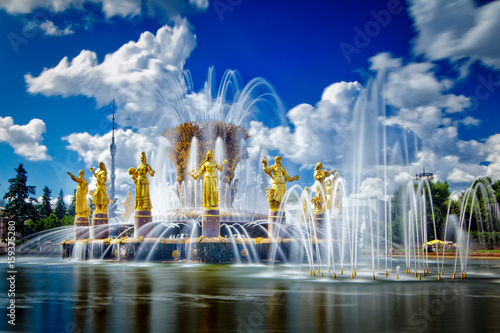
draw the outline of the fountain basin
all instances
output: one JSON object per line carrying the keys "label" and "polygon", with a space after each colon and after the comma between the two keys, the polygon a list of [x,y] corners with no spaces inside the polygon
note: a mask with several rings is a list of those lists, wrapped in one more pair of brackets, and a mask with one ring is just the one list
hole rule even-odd
{"label": "fountain basin", "polygon": [[90,240],[66,240],[61,243],[63,248],[62,255],[63,259],[89,260],[98,259],[122,261],[143,260],[158,262],[190,261],[206,263],[266,262],[273,257],[273,261],[280,262],[295,260],[299,257],[306,260],[305,253],[296,253],[291,248],[299,248],[304,240],[285,238],[272,239],[268,238],[245,238],[205,237],[176,239],[138,238],[129,238],[125,237],[120,239]]}

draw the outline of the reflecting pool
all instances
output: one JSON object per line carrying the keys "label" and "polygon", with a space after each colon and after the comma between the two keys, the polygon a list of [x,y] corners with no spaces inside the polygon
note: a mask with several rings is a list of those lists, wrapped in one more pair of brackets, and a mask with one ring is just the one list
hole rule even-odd
{"label": "reflecting pool", "polygon": [[[360,267],[354,280],[349,275],[317,277],[310,276],[308,268],[295,265],[209,265],[185,263],[162,263],[68,262],[56,257],[18,257],[16,283],[16,330],[26,332],[175,332],[250,332],[254,331],[291,332],[317,331],[354,332],[447,332],[500,331],[500,260],[471,260],[466,280],[451,280],[452,261],[446,262],[443,280],[437,282],[435,267],[430,267],[430,275],[419,280],[412,275],[401,274],[396,280],[396,266],[404,267],[404,261],[394,261],[394,272],[386,278],[382,269],[373,282],[370,268]],[[6,278],[0,283],[2,308],[6,309],[8,303]],[[0,325],[1,330],[13,331],[4,318]],[[6,257],[1,257],[2,266],[7,268]]]}

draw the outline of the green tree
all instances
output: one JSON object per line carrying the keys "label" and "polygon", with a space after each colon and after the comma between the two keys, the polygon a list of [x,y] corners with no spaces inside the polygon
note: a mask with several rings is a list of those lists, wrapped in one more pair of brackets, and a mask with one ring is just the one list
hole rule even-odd
{"label": "green tree", "polygon": [[60,220],[66,215],[67,211],[67,207],[65,203],[64,202],[64,195],[62,189],[61,189],[57,199],[56,206],[54,212],[58,219]]}
{"label": "green tree", "polygon": [[4,212],[4,232],[1,239],[6,239],[8,230],[7,225],[7,221],[14,221],[15,223],[16,230],[20,235],[22,237],[26,236],[30,231],[29,227],[25,226],[25,222],[30,219],[34,221],[38,220],[38,213],[32,202],[37,202],[35,198],[31,197],[36,194],[36,187],[27,185],[28,174],[21,163],[15,170],[17,172],[15,177],[8,180],[10,184],[8,191],[3,198],[7,203]]}
{"label": "green tree", "polygon": [[61,221],[54,212],[51,215],[45,219],[43,223],[44,225],[44,230],[46,230],[59,227],[61,226]]}
{"label": "green tree", "polygon": [[51,199],[51,190],[46,186],[45,186],[42,191],[43,191],[42,195],[41,202],[38,206],[39,215],[42,220],[49,216],[52,212],[52,208],[50,203]]}
{"label": "green tree", "polygon": [[74,225],[74,216],[68,215],[65,215],[61,221],[61,226],[70,226]]}
{"label": "green tree", "polygon": [[[444,236],[450,193],[449,188],[449,184],[445,181],[443,184],[439,181],[435,183],[431,181],[430,185],[432,198],[432,202],[434,210],[434,214],[436,226],[436,236],[439,240]],[[433,225],[432,212],[430,202],[431,201],[427,200],[427,205],[426,209],[427,213],[427,233],[429,241],[434,239],[435,237]]]}
{"label": "green tree", "polygon": [[26,226],[32,230],[34,232],[39,232],[44,230],[44,221],[43,219],[39,219],[35,221],[31,219],[30,219],[26,222]]}
{"label": "green tree", "polygon": [[492,189],[494,192],[495,199],[496,203],[500,203],[500,180],[497,180],[496,182],[491,185]]}
{"label": "green tree", "polygon": [[70,216],[74,217],[76,213],[76,191],[75,189],[71,198],[71,202],[69,206],[68,207],[67,211],[67,215]]}

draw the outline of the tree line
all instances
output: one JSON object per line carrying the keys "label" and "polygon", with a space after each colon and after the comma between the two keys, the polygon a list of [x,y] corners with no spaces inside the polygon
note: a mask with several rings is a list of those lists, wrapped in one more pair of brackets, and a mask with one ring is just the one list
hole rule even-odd
{"label": "tree line", "polygon": [[[432,200],[427,200],[425,205],[427,233],[428,237],[427,241],[431,241],[436,237],[443,240],[446,231],[447,240],[456,240],[453,223],[448,222],[448,230],[446,230],[448,216],[452,216],[456,224],[462,218],[464,221],[463,227],[468,230],[470,225],[471,235],[473,239],[480,235],[484,238],[490,239],[489,245],[500,245],[500,243],[492,240],[498,239],[497,234],[500,230],[500,221],[495,211],[494,205],[500,202],[500,180],[493,182],[489,176],[484,178],[475,180],[467,190],[461,192],[458,197],[452,198],[450,196],[449,184],[446,182],[429,182],[431,192],[432,196]],[[406,186],[400,185],[395,191],[392,197],[391,208],[393,242],[403,244],[403,224],[404,217],[407,212],[404,212],[401,204],[405,197]],[[434,229],[432,211],[432,207],[434,212],[434,219],[436,227],[436,234],[434,234]],[[415,184],[413,191],[416,191],[417,187]]]}
{"label": "tree line", "polygon": [[[25,237],[33,233],[59,227],[73,225],[76,205],[76,189],[73,194],[71,202],[69,206],[64,203],[64,194],[61,188],[57,198],[54,210],[50,202],[52,199],[51,195],[52,191],[46,185],[42,190],[42,195],[39,203],[35,196],[36,192],[36,186],[27,185],[28,175],[22,163],[15,169],[16,173],[15,177],[8,180],[9,184],[8,190],[3,197],[6,203],[3,213],[4,226],[9,221],[15,221],[16,231],[21,238]],[[4,242],[7,235],[7,228],[4,227],[4,233],[0,236]]]}

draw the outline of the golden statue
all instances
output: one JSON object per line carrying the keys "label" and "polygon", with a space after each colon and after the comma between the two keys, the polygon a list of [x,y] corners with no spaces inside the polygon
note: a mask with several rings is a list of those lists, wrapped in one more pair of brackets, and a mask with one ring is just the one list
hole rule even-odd
{"label": "golden statue", "polygon": [[325,201],[327,201],[327,197],[328,193],[326,188],[325,179],[331,176],[337,170],[333,169],[330,171],[322,169],[323,166],[322,163],[317,163],[314,172],[314,177],[318,184],[317,184],[315,197],[311,200],[315,207],[314,213],[318,214],[324,212],[327,205],[325,205]]}
{"label": "golden statue", "polygon": [[224,169],[224,165],[229,162],[225,159],[220,166],[214,159],[213,153],[211,150],[207,152],[206,157],[202,164],[200,168],[197,172],[191,171],[189,173],[195,180],[204,174],[203,183],[203,206],[205,210],[218,209],[219,204],[218,191],[218,186],[217,182],[216,169],[223,173]]}
{"label": "golden statue", "polygon": [[327,207],[327,209],[331,209],[332,204],[334,205],[336,209],[340,212],[341,208],[342,200],[341,202],[342,190],[338,187],[335,194],[335,196],[333,192],[337,181],[340,177],[340,173],[338,171],[334,173],[333,179],[328,179],[326,187]]}
{"label": "golden statue", "polygon": [[301,218],[302,224],[307,223],[309,223],[308,215],[309,205],[309,187],[305,187],[304,190],[304,196],[302,204],[303,204],[303,209]]}
{"label": "golden statue", "polygon": [[99,169],[96,174],[96,172],[94,172],[94,168],[92,166],[90,169],[97,181],[96,184],[96,189],[94,192],[90,191],[90,193],[92,196],[92,204],[96,204],[96,209],[94,210],[94,214],[107,214],[107,209],[109,201],[106,191],[107,171],[103,162],[99,162]]}
{"label": "golden statue", "polygon": [[121,215],[122,219],[123,222],[127,222],[132,214],[134,213],[134,199],[130,191],[128,191],[128,194],[124,202],[119,204],[120,205],[124,205],[125,210],[123,214]]}
{"label": "golden statue", "polygon": [[277,211],[279,208],[286,191],[286,181],[291,182],[299,179],[298,175],[294,177],[289,176],[285,168],[281,164],[282,157],[278,155],[275,159],[275,164],[267,168],[267,159],[264,157],[262,161],[263,167],[264,172],[272,178],[272,187],[269,189],[267,189],[267,196],[271,212],[272,211]]}
{"label": "golden statue", "polygon": [[136,185],[135,202],[135,210],[142,211],[150,211],[152,207],[150,198],[149,187],[149,182],[147,177],[148,171],[152,178],[156,172],[146,163],[146,156],[143,151],[141,154],[141,164],[135,169],[131,167],[129,170],[129,173],[132,177]]}
{"label": "golden statue", "polygon": [[88,205],[86,196],[88,192],[88,184],[84,177],[84,171],[80,169],[79,173],[79,177],[74,176],[72,173],[68,172],[67,173],[71,178],[74,181],[78,183],[76,193],[76,207],[75,209],[76,213],[76,217],[81,217],[88,218],[90,213],[90,209]]}

